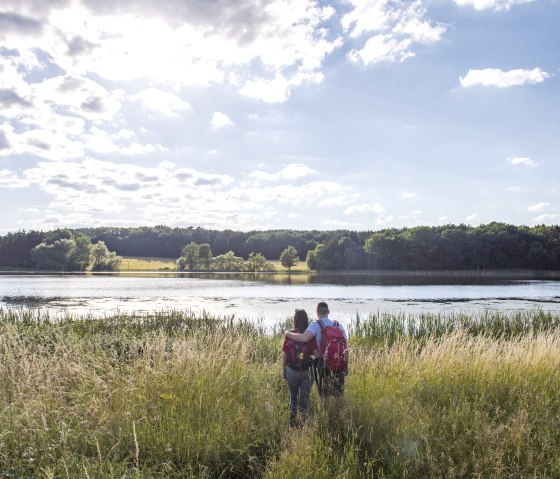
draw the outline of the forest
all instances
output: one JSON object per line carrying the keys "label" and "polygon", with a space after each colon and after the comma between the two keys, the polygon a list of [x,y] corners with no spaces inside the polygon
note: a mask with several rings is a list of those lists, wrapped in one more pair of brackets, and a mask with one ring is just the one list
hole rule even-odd
{"label": "forest", "polygon": [[[76,238],[87,237],[93,245],[101,243],[111,252],[121,256],[172,258],[181,258],[185,246],[191,243],[209,245],[213,257],[230,253],[245,260],[257,253],[269,260],[277,260],[285,249],[292,245],[311,270],[456,270],[511,269],[560,270],[560,226],[518,226],[494,222],[489,224],[474,227],[465,225],[424,226],[397,229],[393,228],[374,231],[351,231],[347,230],[325,231],[274,230],[245,232],[228,230],[213,230],[196,227],[174,228],[163,226],[126,228],[106,227],[69,230]],[[0,236],[0,267],[37,268],[37,247],[43,243],[43,253],[59,232],[21,231]]]}

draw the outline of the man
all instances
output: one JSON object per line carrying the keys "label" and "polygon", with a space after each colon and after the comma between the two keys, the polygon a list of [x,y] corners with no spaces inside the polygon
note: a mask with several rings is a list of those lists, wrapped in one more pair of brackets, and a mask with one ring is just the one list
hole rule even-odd
{"label": "man", "polygon": [[[296,333],[289,330],[285,332],[285,337],[292,340],[305,343],[315,337],[316,341],[319,346],[322,357],[316,361],[315,371],[317,383],[320,395],[324,398],[330,395],[335,396],[341,396],[344,391],[344,385],[345,377],[348,373],[348,353],[347,346],[348,338],[347,333],[343,326],[337,322],[329,319],[329,309],[327,303],[323,302],[319,302],[317,306],[317,314],[318,320],[311,323],[303,333]],[[333,327],[339,329],[342,333],[341,338],[345,349],[343,358],[344,366],[342,370],[334,372],[329,370],[324,360],[327,351],[325,350],[328,346],[326,340],[322,343],[323,330],[330,333],[325,328],[332,330]]]}

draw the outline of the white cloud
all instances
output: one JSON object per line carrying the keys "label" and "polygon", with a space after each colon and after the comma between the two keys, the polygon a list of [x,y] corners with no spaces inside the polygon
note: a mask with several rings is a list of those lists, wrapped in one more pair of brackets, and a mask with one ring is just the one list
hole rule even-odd
{"label": "white cloud", "polygon": [[527,166],[534,167],[537,165],[535,161],[530,158],[526,157],[510,157],[505,160],[514,166]]}
{"label": "white cloud", "polygon": [[410,192],[404,192],[399,196],[403,199],[411,199],[416,197],[417,195],[416,193]]}
{"label": "white cloud", "polygon": [[474,214],[469,215],[466,217],[466,221],[477,221],[481,219],[477,213],[472,213]]}
{"label": "white cloud", "polygon": [[27,187],[31,184],[25,179],[18,177],[15,172],[3,168],[0,172],[0,188],[21,188]]}
{"label": "white cloud", "polygon": [[229,116],[227,114],[220,112],[214,112],[212,116],[211,123],[211,124],[213,128],[219,128],[233,125],[233,123]]}
{"label": "white cloud", "polygon": [[508,187],[507,190],[508,192],[515,193],[521,192],[523,189],[522,187],[518,186],[510,186],[512,187]]}
{"label": "white cloud", "polygon": [[[162,162],[156,167],[142,167],[129,163],[119,164],[91,158],[78,162],[41,162],[35,167],[24,171],[24,179],[52,199],[44,205],[50,210],[51,223],[67,214],[81,224],[77,215],[86,215],[89,219],[86,223],[102,222],[116,224],[124,217],[128,218],[134,212],[132,220],[124,221],[129,225],[134,222],[144,224],[179,224],[184,217],[186,224],[197,224],[217,228],[254,229],[256,224],[262,226],[263,212],[267,212],[271,225],[274,218],[286,218],[285,208],[298,207],[298,214],[309,215],[309,211],[316,212],[321,198],[335,198],[342,204],[353,203],[355,194],[351,188],[340,183],[327,181],[310,182],[299,185],[286,184],[264,185],[241,184],[228,175],[206,173],[190,168],[175,168],[171,162]],[[28,220],[27,226],[42,226],[39,220]],[[65,224],[71,223],[70,218]]]}
{"label": "white cloud", "polygon": [[550,207],[550,203],[544,202],[542,202],[537,204],[529,206],[527,209],[528,211],[533,212],[539,212],[547,209]]}
{"label": "white cloud", "polygon": [[560,215],[556,214],[547,213],[536,217],[531,219],[532,222],[539,223],[549,223],[556,222],[560,217]]}
{"label": "white cloud", "polygon": [[468,73],[464,77],[460,77],[460,83],[463,88],[467,88],[479,86],[486,87],[491,87],[504,88],[529,84],[536,84],[541,83],[551,76],[540,68],[535,68],[531,70],[521,69],[516,69],[508,71],[497,69],[488,68],[479,70],[473,69],[469,69]]}
{"label": "white cloud", "polygon": [[444,215],[445,216],[442,216],[438,217],[438,221],[443,222],[447,222],[449,219],[449,217]]}
{"label": "white cloud", "polygon": [[536,0],[455,0],[455,3],[460,6],[470,6],[477,10],[483,10],[492,8],[497,11],[502,10],[508,10],[512,6],[517,4],[530,3]]}
{"label": "white cloud", "polygon": [[370,213],[380,214],[385,213],[385,210],[379,202],[375,202],[373,203],[362,204],[349,206],[344,210],[343,214],[346,215]]}
{"label": "white cloud", "polygon": [[394,62],[401,62],[415,55],[412,47],[416,44],[431,44],[439,41],[446,30],[445,26],[426,19],[426,10],[423,6],[421,1],[406,2],[402,1],[376,0],[348,0],[353,9],[342,17],[342,28],[348,32],[351,38],[358,39],[366,37],[365,43],[361,47],[351,50],[348,54],[348,58],[353,62],[369,65],[385,61]]}
{"label": "white cloud", "polygon": [[[325,57],[342,45],[342,39],[329,31],[328,22],[335,13],[334,8],[320,5],[318,0],[239,0],[235,2],[203,2],[176,0],[115,2],[82,0],[49,2],[39,8],[29,7],[31,2],[23,0],[14,3],[12,8],[29,16],[27,23],[35,28],[33,34],[17,35],[13,32],[4,36],[5,48],[18,50],[23,54],[39,48],[50,55],[52,62],[73,76],[84,76],[93,71],[105,80],[121,82],[146,81],[151,85],[170,85],[178,92],[182,86],[207,86],[218,83],[224,83],[254,97],[263,98],[280,97],[264,92],[267,85],[277,90],[278,85],[266,83],[280,79],[291,87],[323,79],[320,71]],[[254,91],[260,84],[261,92]],[[288,89],[282,97],[287,99]]]}
{"label": "white cloud", "polygon": [[252,172],[247,175],[249,178],[266,181],[285,180],[295,180],[315,173],[315,170],[312,169],[305,165],[299,164],[289,164],[276,173],[269,173],[258,170]]}
{"label": "white cloud", "polygon": [[378,215],[374,221],[374,225],[376,226],[380,226],[387,225],[392,223],[396,220],[395,219],[394,215]]}
{"label": "white cloud", "polygon": [[168,116],[175,116],[183,112],[191,109],[191,105],[177,96],[177,95],[154,88],[147,88],[139,91],[137,94],[132,96],[131,99],[140,101],[148,108]]}
{"label": "white cloud", "polygon": [[325,220],[322,224],[330,228],[347,229],[361,229],[365,226],[364,225],[363,223],[353,223],[336,220]]}

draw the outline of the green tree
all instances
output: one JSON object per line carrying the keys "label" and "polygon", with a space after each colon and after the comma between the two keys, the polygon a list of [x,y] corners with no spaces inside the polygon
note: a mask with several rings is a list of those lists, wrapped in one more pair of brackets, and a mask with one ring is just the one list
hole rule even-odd
{"label": "green tree", "polygon": [[53,231],[38,245],[30,251],[31,258],[36,268],[48,270],[75,271],[82,271],[89,265],[91,257],[91,244],[89,238],[81,234],[74,235],[73,232],[67,229]]}
{"label": "green tree", "polygon": [[214,257],[213,262],[213,268],[217,271],[242,271],[244,264],[243,258],[235,256],[234,251],[230,251],[224,254]]}
{"label": "green tree", "polygon": [[210,266],[212,258],[212,251],[209,243],[205,243],[198,245],[198,262],[201,269],[208,270]]}
{"label": "green tree", "polygon": [[119,271],[122,260],[121,256],[117,256],[115,252],[110,252],[103,241],[98,241],[91,249],[91,267],[92,271]]}
{"label": "green tree", "polygon": [[184,259],[184,264],[186,269],[190,270],[194,270],[197,265],[199,257],[199,247],[196,243],[192,242],[183,248],[182,256]]}
{"label": "green tree", "polygon": [[291,272],[291,268],[295,266],[300,260],[296,249],[292,246],[288,246],[282,253],[280,257],[280,261],[283,267],[288,268],[288,272]]}
{"label": "green tree", "polygon": [[246,262],[247,270],[255,272],[266,270],[268,264],[265,257],[260,253],[251,252]]}
{"label": "green tree", "polygon": [[92,247],[90,239],[86,236],[82,235],[79,235],[74,238],[74,247],[71,251],[69,259],[68,270],[74,270],[83,271],[87,268],[91,261]]}

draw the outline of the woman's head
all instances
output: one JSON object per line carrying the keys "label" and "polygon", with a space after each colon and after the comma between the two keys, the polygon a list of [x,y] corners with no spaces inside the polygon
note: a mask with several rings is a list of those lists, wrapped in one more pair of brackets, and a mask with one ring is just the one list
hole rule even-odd
{"label": "woman's head", "polygon": [[307,327],[309,323],[308,316],[305,310],[301,309],[297,309],[295,310],[294,321],[294,328],[301,329],[299,330],[304,331]]}

